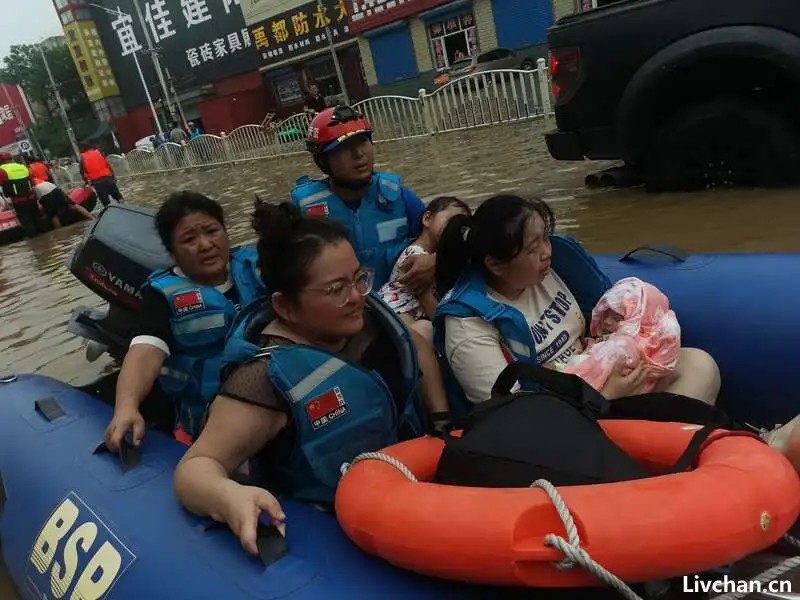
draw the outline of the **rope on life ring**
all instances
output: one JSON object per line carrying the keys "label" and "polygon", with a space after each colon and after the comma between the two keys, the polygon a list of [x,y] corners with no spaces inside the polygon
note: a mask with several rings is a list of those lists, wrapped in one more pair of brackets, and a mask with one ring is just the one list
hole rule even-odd
{"label": "rope on life ring", "polygon": [[[560,570],[567,570],[579,565],[615,589],[628,600],[644,600],[633,589],[593,559],[580,545],[580,538],[572,516],[564,500],[554,485],[545,479],[538,479],[529,487],[543,489],[556,510],[564,525],[568,540],[553,533],[545,535],[545,544],[561,551],[565,558],[554,565]],[[379,452],[366,452],[358,455],[349,463],[344,463],[340,470],[343,477],[356,463],[366,460],[376,460],[387,463],[402,473],[409,481],[417,483],[418,479],[410,469],[396,458]],[[800,556],[793,556],[763,572],[750,580],[762,585],[770,583],[786,573],[800,566]],[[730,592],[715,596],[712,600],[738,600],[749,595],[750,591],[743,592]],[[800,539],[787,535],[783,535],[783,540],[793,546],[800,549]]]}

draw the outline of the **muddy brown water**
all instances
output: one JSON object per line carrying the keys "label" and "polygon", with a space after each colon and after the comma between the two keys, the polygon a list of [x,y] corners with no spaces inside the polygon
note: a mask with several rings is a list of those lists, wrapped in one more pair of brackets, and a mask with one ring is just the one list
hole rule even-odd
{"label": "muddy brown water", "polygon": [[[514,193],[540,196],[552,204],[558,219],[558,229],[578,237],[591,252],[622,252],[648,242],[671,243],[691,252],[730,252],[799,251],[800,192],[794,190],[713,191],[687,194],[650,195],[639,189],[613,190],[588,190],[583,183],[586,175],[608,165],[594,162],[572,163],[553,161],[547,152],[542,136],[546,123],[525,123],[380,144],[377,148],[377,168],[398,173],[426,202],[439,194],[457,195],[475,206],[494,193]],[[79,283],[63,264],[86,228],[83,223],[47,234],[0,248],[0,373],[38,372],[75,384],[87,382],[114,367],[105,359],[89,364],[84,357],[83,342],[65,329],[72,309],[78,305],[101,307],[103,302]],[[174,189],[194,189],[220,201],[225,209],[233,242],[244,242],[253,238],[248,221],[254,194],[277,202],[285,199],[294,180],[301,175],[318,173],[306,154],[278,159],[260,160],[199,171],[166,173],[129,179],[119,182],[128,201],[155,207]],[[0,564],[0,600],[14,599]]]}

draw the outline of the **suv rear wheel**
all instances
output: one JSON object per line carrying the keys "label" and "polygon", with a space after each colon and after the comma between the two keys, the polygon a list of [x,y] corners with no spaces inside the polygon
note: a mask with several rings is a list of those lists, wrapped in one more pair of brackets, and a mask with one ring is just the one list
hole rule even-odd
{"label": "suv rear wheel", "polygon": [[800,154],[794,124],[778,110],[773,107],[756,104],[757,100],[738,98],[721,98],[690,105],[665,122],[659,130],[643,162],[645,180],[649,191],[683,190],[735,186],[777,186],[795,182],[800,165]]}

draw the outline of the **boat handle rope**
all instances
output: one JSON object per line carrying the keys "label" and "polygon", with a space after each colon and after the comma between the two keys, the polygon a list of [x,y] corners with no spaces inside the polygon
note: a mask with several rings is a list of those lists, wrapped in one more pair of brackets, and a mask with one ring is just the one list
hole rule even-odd
{"label": "boat handle rope", "polygon": [[[546,545],[558,549],[564,554],[565,558],[554,565],[560,570],[571,569],[578,564],[615,589],[628,600],[645,600],[625,583],[593,559],[580,545],[580,538],[572,516],[564,500],[554,485],[547,480],[538,479],[529,487],[543,489],[560,517],[567,533],[568,540],[555,534],[547,534],[544,539]],[[356,463],[366,460],[377,460],[388,464],[398,470],[410,481],[416,483],[418,479],[409,468],[396,458],[380,452],[366,452],[358,455],[349,463],[343,463],[340,470],[343,477]],[[750,579],[763,585],[800,566],[800,556],[793,556]],[[731,592],[715,596],[712,600],[737,600],[748,595],[749,591],[743,592]],[[787,534],[783,536],[783,541],[800,549],[800,539]]]}

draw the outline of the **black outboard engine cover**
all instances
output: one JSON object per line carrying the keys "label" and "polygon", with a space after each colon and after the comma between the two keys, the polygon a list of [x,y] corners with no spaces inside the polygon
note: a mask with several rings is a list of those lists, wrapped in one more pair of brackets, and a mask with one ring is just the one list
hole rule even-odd
{"label": "black outboard engine cover", "polygon": [[128,204],[114,204],[103,210],[96,222],[87,231],[83,239],[74,251],[68,265],[72,273],[85,285],[111,304],[134,312],[138,310],[141,300],[140,289],[150,274],[156,269],[171,265],[171,258],[162,245],[154,226],[155,210]]}
{"label": "black outboard engine cover", "polygon": [[141,301],[141,288],[151,273],[156,269],[171,266],[172,262],[156,233],[154,220],[155,210],[129,204],[113,204],[103,210],[84,236],[67,263],[68,268],[81,282],[109,303],[107,310],[94,310],[84,307],[75,308],[71,316],[67,330],[97,344],[87,346],[87,359],[94,360],[104,351],[120,361],[127,351]]}

